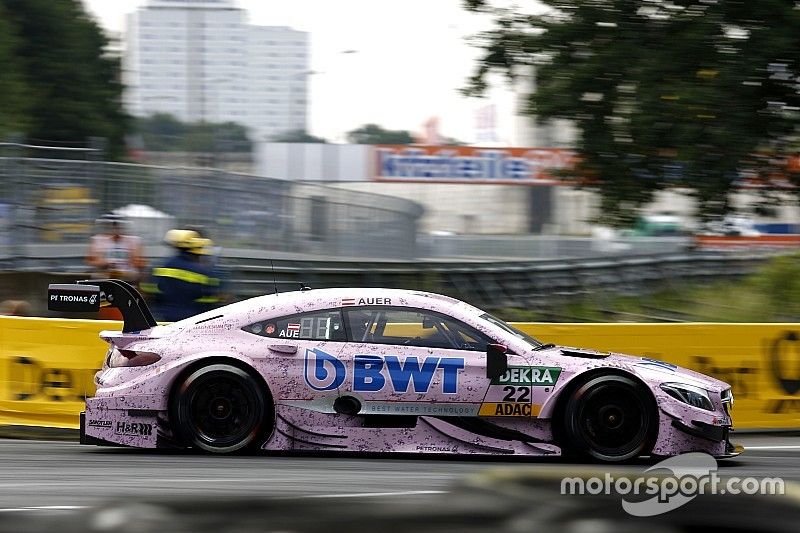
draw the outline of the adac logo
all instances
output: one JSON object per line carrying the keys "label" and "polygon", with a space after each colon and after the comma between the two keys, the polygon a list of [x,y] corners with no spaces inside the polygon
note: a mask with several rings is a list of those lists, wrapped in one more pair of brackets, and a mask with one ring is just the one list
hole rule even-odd
{"label": "adac logo", "polygon": [[305,381],[311,388],[321,391],[332,390],[338,388],[343,382],[346,376],[346,370],[344,364],[337,358],[318,349],[307,349],[305,356]]}
{"label": "adac logo", "polygon": [[[411,356],[401,359],[397,356],[357,355],[353,358],[353,392],[378,392],[388,385],[397,393],[407,393],[410,387],[416,393],[427,393],[432,385],[434,376],[437,371],[441,372],[441,382],[442,394],[457,394],[459,372],[465,368],[464,360],[460,358],[429,356],[420,361],[417,357]],[[318,349],[307,349],[305,356],[305,381],[311,388],[321,391],[336,389],[343,384],[347,376],[347,369],[341,360]]]}

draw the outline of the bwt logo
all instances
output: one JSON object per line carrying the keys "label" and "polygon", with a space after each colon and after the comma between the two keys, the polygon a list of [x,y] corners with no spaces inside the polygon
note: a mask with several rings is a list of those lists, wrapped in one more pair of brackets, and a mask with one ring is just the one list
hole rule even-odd
{"label": "bwt logo", "polygon": [[[442,378],[441,382],[442,392],[446,394],[457,394],[459,372],[465,368],[464,359],[458,358],[428,356],[421,361],[415,356],[406,357],[401,361],[398,356],[356,355],[353,359],[353,392],[379,392],[389,383],[395,392],[406,393],[412,386],[415,393],[427,393],[431,386],[435,373],[441,371]],[[305,381],[311,388],[322,391],[335,389],[342,385],[347,376],[347,370],[344,363],[337,358],[318,349],[307,349],[305,357]]]}

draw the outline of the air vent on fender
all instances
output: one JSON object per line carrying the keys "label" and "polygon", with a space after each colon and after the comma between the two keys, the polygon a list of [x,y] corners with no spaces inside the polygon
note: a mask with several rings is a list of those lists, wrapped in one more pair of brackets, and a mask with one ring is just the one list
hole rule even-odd
{"label": "air vent on fender", "polygon": [[563,355],[567,356],[584,358],[591,359],[603,359],[607,358],[611,354],[607,353],[589,350],[583,351],[584,350],[562,349],[561,351]]}

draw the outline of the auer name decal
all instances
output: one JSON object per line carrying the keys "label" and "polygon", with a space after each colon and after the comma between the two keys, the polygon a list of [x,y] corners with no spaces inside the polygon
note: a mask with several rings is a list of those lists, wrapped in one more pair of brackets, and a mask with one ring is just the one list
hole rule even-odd
{"label": "auer name decal", "polygon": [[392,303],[391,298],[381,297],[374,297],[372,298],[343,298],[340,302],[342,306],[365,305],[391,305]]}

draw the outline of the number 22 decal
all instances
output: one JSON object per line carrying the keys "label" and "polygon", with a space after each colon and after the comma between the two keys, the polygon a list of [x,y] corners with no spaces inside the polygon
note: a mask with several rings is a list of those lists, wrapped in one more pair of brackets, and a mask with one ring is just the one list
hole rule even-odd
{"label": "number 22 decal", "polygon": [[503,399],[503,402],[530,402],[529,398],[531,390],[530,387],[526,387],[522,386],[518,387],[508,386],[504,386],[503,390],[506,394]]}

